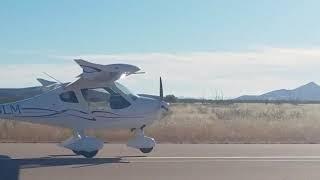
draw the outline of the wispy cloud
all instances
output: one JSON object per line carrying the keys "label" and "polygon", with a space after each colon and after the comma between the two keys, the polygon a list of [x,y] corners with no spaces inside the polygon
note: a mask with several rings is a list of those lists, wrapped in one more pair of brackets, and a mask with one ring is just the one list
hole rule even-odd
{"label": "wispy cloud", "polygon": [[66,64],[48,65],[26,64],[27,65],[4,66],[0,67],[0,77],[10,76],[10,79],[2,79],[1,86],[17,86],[21,83],[21,85],[34,85],[34,83],[23,83],[32,81],[35,77],[41,75],[41,72],[45,71],[50,73],[62,80],[71,80],[80,72],[80,68],[70,62],[75,58],[82,58],[97,63],[105,64],[116,63],[130,63],[138,66],[148,74],[144,75],[137,75],[123,80],[123,82],[137,91],[147,93],[157,93],[158,85],[158,78],[160,75],[164,77],[165,81],[166,92],[182,96],[195,96],[199,97],[204,96],[208,97],[213,96],[216,90],[223,91],[225,96],[234,97],[243,94],[255,94],[278,88],[292,88],[307,82],[320,80],[320,73],[318,70],[320,67],[320,48],[275,48],[266,47],[258,49],[245,51],[233,52],[218,51],[214,52],[171,53],[143,53],[121,54],[82,54],[57,56],[53,56],[58,59],[66,59]]}

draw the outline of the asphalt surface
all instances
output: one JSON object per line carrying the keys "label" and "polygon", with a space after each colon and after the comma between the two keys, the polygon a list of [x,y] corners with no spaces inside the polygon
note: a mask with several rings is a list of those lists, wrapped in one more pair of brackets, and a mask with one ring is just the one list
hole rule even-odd
{"label": "asphalt surface", "polygon": [[144,179],[161,180],[169,179],[186,180],[203,180],[210,179],[225,180],[229,179],[246,180],[299,180],[320,179],[320,145],[174,145],[166,144],[158,145],[152,153],[147,156],[136,150],[128,148],[124,145],[106,144],[103,150],[99,152],[98,157],[91,159],[87,159],[80,156],[75,156],[68,150],[59,147],[54,144],[5,144],[0,144],[0,180],[66,180],[92,180],[121,179],[140,180]]}

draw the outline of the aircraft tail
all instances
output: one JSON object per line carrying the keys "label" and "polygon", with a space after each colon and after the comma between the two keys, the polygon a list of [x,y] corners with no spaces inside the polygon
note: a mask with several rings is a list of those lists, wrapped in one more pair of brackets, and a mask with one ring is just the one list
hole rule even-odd
{"label": "aircraft tail", "polygon": [[42,85],[43,86],[49,86],[57,83],[58,82],[49,81],[44,79],[38,78],[37,81],[39,81]]}

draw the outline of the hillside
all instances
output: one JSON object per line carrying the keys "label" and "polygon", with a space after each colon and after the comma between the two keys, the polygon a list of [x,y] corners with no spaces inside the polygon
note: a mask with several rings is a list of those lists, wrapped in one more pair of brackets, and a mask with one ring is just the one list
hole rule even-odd
{"label": "hillside", "polygon": [[292,90],[282,89],[273,91],[260,95],[247,95],[241,96],[235,99],[235,100],[256,101],[264,100],[271,101],[320,101],[320,86],[313,82],[309,83]]}

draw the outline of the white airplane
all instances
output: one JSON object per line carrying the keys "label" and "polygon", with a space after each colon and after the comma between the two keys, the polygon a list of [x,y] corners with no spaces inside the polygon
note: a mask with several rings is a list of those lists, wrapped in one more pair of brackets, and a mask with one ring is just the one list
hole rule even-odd
{"label": "white airplane", "polygon": [[127,146],[138,149],[144,153],[150,153],[156,144],[154,139],[144,135],[144,129],[145,127],[162,118],[162,114],[168,111],[169,104],[163,101],[163,90],[161,78],[160,79],[160,97],[150,96],[139,96],[132,93],[125,87],[116,81],[125,76],[142,73],[138,67],[126,64],[99,65],[78,59],[76,61],[84,71],[79,75],[77,80],[71,83],[62,83],[54,82],[38,79],[46,89],[46,92],[34,97],[19,101],[0,105],[0,119],[23,121],[40,124],[59,126],[74,129],[74,135],[59,145],[71,150],[76,154],[89,158],[94,157],[103,146],[104,142],[94,137],[85,136],[85,129],[129,129],[134,133],[134,137],[128,141]]}

